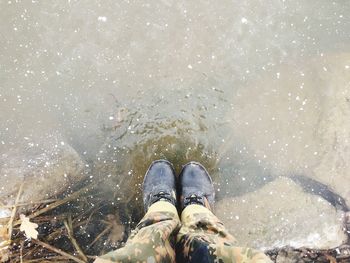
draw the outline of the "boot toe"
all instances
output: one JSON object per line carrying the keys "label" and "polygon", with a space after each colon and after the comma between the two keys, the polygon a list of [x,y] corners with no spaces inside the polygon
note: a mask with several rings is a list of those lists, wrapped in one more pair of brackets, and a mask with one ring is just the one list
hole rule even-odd
{"label": "boot toe", "polygon": [[149,207],[157,198],[154,197],[161,193],[162,193],[168,196],[171,203],[175,205],[176,201],[176,178],[175,173],[173,167],[171,163],[165,160],[158,160],[153,162],[148,169],[144,178],[143,185],[143,198],[145,211],[147,211]]}
{"label": "boot toe", "polygon": [[184,166],[180,174],[180,191],[182,197],[186,196],[190,196],[192,194],[200,195],[205,197],[211,206],[214,204],[215,195],[215,191],[213,185],[212,180],[209,174],[206,170],[204,166],[199,163],[195,162],[190,162]]}

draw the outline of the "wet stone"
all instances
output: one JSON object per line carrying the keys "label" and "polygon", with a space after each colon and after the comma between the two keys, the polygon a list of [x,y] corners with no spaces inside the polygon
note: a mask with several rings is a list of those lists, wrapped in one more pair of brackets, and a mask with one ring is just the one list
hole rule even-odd
{"label": "wet stone", "polygon": [[[327,186],[335,193],[343,198],[349,208],[350,204],[349,168],[350,150],[349,144],[350,132],[350,106],[350,91],[349,87],[350,79],[349,69],[350,53],[331,53],[317,56],[303,63],[294,65],[281,65],[276,68],[278,78],[274,77],[275,71],[268,72],[257,80],[250,83],[251,88],[240,88],[240,95],[233,98],[237,110],[226,117],[235,120],[235,136],[233,141],[237,141],[245,143],[251,157],[266,168],[273,176],[302,174]],[[253,96],[260,99],[252,100]],[[272,85],[277,89],[271,89]]]}
{"label": "wet stone", "polygon": [[28,203],[41,201],[55,196],[61,193],[76,183],[84,177],[83,169],[85,168],[84,162],[76,151],[61,138],[54,134],[46,136],[44,140],[28,138],[22,145],[12,147],[0,155],[0,179],[2,183],[0,191],[0,200],[3,204],[10,205],[14,203],[18,192],[23,183],[23,188],[20,196],[19,203]]}
{"label": "wet stone", "polygon": [[346,71],[346,67],[350,62],[350,53],[344,54],[343,53],[325,58],[323,62],[327,66],[328,70],[326,74],[319,69],[319,75],[326,79],[330,86],[323,102],[327,110],[323,113],[323,117],[318,126],[318,132],[320,139],[320,146],[319,153],[321,157],[320,161],[314,168],[310,176],[329,186],[338,194],[344,198],[348,207],[350,206],[350,196],[349,177],[350,163],[349,165],[350,153],[349,141],[350,135],[350,122],[348,121],[350,116],[350,91],[349,87],[350,79],[350,75]]}
{"label": "wet stone", "polygon": [[289,246],[298,248],[304,246],[312,248],[321,248],[323,249],[336,247],[347,241],[347,236],[344,229],[344,212],[338,211],[330,204],[319,196],[306,193],[296,184],[291,180],[287,178],[279,178],[274,181],[264,186],[257,191],[233,198],[225,198],[217,202],[215,209],[217,215],[223,222],[228,229],[237,239],[240,245],[245,246],[250,246],[262,249]]}

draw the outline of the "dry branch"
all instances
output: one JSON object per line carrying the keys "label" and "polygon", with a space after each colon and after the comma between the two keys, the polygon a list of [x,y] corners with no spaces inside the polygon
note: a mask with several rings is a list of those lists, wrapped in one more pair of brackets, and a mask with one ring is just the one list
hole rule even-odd
{"label": "dry branch", "polygon": [[13,227],[13,223],[16,213],[17,209],[17,205],[19,201],[23,188],[24,182],[23,182],[20,187],[14,204],[10,219],[8,223],[8,237],[11,241]]}
{"label": "dry branch", "polygon": [[39,240],[37,240],[33,239],[32,241],[37,244],[43,247],[56,253],[72,260],[79,263],[85,263],[88,261],[84,261],[78,258],[63,251],[62,250],[45,243]]}
{"label": "dry branch", "polygon": [[67,220],[64,221],[64,224],[67,230],[68,234],[68,236],[73,245],[80,256],[83,260],[87,262],[88,260],[86,256],[79,245],[75,238],[74,239],[73,229],[71,216],[69,216]]}
{"label": "dry branch", "polygon": [[[41,209],[36,211],[28,216],[28,218],[32,218],[36,217],[53,209],[74,199],[78,197],[82,192],[89,189],[90,185],[85,187],[84,187],[64,198],[65,199],[58,200],[55,202]],[[20,224],[20,220],[18,220],[13,224],[16,225]]]}

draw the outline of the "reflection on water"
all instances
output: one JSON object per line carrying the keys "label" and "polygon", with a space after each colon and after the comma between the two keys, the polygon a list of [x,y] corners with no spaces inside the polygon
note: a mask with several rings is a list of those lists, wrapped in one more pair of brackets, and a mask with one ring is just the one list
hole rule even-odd
{"label": "reflection on water", "polygon": [[[104,179],[97,192],[106,194],[104,198],[118,200],[134,210],[133,204],[140,205],[140,186],[145,171],[152,160],[165,158],[173,162],[178,172],[186,161],[195,160],[202,162],[214,176],[219,198],[242,195],[258,189],[278,176],[299,173],[327,182],[327,154],[336,146],[337,156],[341,159],[332,160],[332,186],[349,201],[350,194],[342,182],[350,161],[348,145],[349,125],[345,123],[348,118],[350,47],[350,3],[343,1],[275,1],[220,1],[220,4],[208,1],[191,2],[166,0],[154,2],[150,1],[10,1],[0,2],[0,14],[2,21],[0,28],[0,152],[39,139],[45,142],[45,134],[56,131],[93,167],[89,180]],[[340,118],[334,122],[329,111]],[[328,122],[334,128],[328,129]]]}

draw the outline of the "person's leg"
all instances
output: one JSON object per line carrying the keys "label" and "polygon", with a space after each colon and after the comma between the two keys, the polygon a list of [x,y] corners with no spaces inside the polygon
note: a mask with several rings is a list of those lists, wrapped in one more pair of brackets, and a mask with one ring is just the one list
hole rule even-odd
{"label": "person's leg", "polygon": [[179,218],[177,212],[176,207],[168,202],[164,201],[159,201],[150,206],[149,210],[128,239],[124,247],[108,253],[104,255],[99,259],[95,261],[96,263],[101,262],[101,263],[106,262],[175,262],[175,254],[173,246],[175,242],[175,233],[177,232],[180,226]]}
{"label": "person's leg", "polygon": [[143,194],[144,206],[147,213],[137,226],[127,241],[124,247],[108,253],[95,260],[95,263],[114,262],[175,262],[175,250],[174,252],[175,237],[180,227],[180,222],[176,207],[176,178],[172,166],[167,161],[154,161],[151,165],[146,174],[143,184]]}
{"label": "person's leg", "polygon": [[249,248],[238,247],[236,241],[233,236],[228,233],[223,224],[211,211],[214,201],[214,190],[211,179],[204,167],[197,163],[190,163],[183,168],[180,176],[181,208],[183,209],[181,216],[182,226],[178,233],[176,249],[177,262],[218,262],[222,263],[233,262],[252,262],[256,263],[271,262],[269,258],[262,252]]}
{"label": "person's leg", "polygon": [[220,262],[224,263],[231,262],[262,262],[271,262],[265,254],[259,251],[249,248],[239,247],[234,237],[228,233],[223,224],[209,209],[201,205],[194,204],[186,207],[183,211],[181,215],[182,226],[178,234],[176,251],[177,255],[177,262]]}

